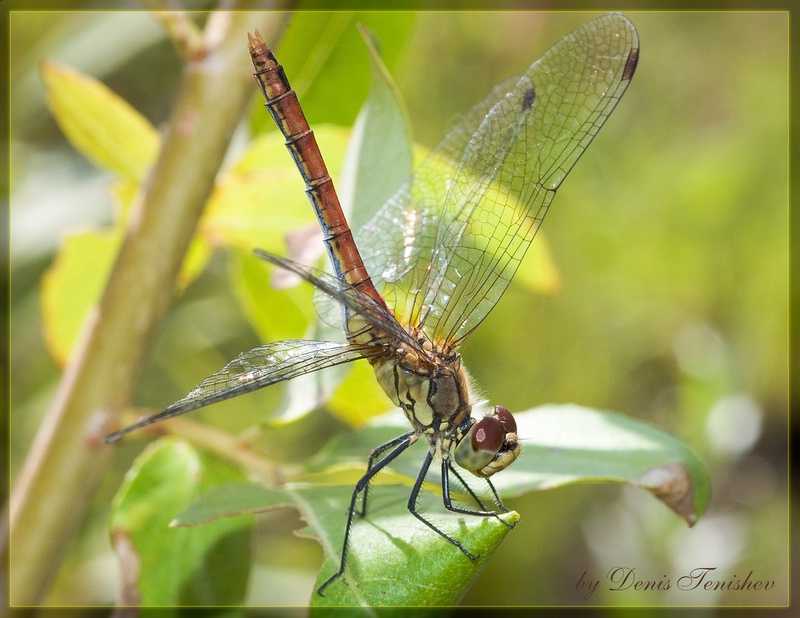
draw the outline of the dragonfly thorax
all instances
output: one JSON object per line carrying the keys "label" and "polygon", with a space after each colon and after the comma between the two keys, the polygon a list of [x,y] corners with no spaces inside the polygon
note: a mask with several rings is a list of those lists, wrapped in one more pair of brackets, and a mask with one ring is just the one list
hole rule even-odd
{"label": "dragonfly thorax", "polygon": [[460,356],[456,355],[447,358],[431,355],[403,344],[392,356],[379,358],[373,363],[377,379],[384,391],[396,405],[401,408],[417,432],[426,435],[432,444],[438,435],[454,432],[456,428],[462,426],[470,416],[471,408],[467,375],[462,365]]}
{"label": "dragonfly thorax", "polygon": [[401,408],[418,434],[425,436],[438,458],[448,459],[453,447],[456,463],[476,476],[487,478],[504,469],[516,460],[521,450],[518,443],[516,424],[510,412],[501,406],[495,406],[490,413],[479,420],[473,419],[468,377],[459,355],[441,356],[425,348],[421,349],[402,344],[391,357],[378,357],[373,362],[378,382],[393,402]]}

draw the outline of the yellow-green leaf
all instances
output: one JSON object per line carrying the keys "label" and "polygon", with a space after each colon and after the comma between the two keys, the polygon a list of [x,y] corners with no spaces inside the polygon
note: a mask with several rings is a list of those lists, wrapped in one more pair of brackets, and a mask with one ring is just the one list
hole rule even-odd
{"label": "yellow-green leaf", "polygon": [[524,286],[530,291],[548,295],[557,295],[561,289],[561,277],[546,239],[540,232],[524,257],[514,279],[514,284]]}
{"label": "yellow-green leaf", "polygon": [[60,366],[64,366],[77,339],[89,308],[95,304],[101,293],[120,243],[120,233],[113,230],[87,232],[71,236],[66,239],[54,262],[44,275],[42,282],[41,307],[45,342],[51,355]]}
{"label": "yellow-green leaf", "polygon": [[365,362],[353,363],[351,370],[338,386],[327,406],[330,412],[340,420],[352,427],[361,428],[374,418],[389,411],[395,407],[383,391],[375,378],[375,374],[372,366]]}
{"label": "yellow-green leaf", "polygon": [[201,274],[207,265],[213,253],[213,249],[205,239],[199,236],[194,236],[190,243],[179,273],[178,272],[177,285],[178,289],[183,290]]}
{"label": "yellow-green leaf", "polygon": [[100,82],[73,69],[49,61],[42,64],[42,76],[47,89],[47,102],[57,122],[72,145],[85,156],[98,165],[124,177],[138,182],[142,180],[147,169],[156,158],[160,145],[159,135],[149,122],[126,102]]}
{"label": "yellow-green leaf", "polygon": [[[201,234],[214,245],[233,246],[249,252],[258,247],[271,252],[285,253],[284,237],[288,232],[315,221],[313,211],[304,192],[303,182],[292,158],[286,150],[283,137],[274,132],[255,139],[247,151],[225,177],[215,187],[200,225]],[[340,128],[322,125],[314,130],[331,176],[336,178],[341,167],[349,133]]]}

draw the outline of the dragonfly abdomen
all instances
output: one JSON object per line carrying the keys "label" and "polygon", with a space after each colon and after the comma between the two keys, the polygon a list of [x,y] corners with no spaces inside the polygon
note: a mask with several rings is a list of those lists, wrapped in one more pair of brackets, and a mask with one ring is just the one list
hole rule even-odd
{"label": "dragonfly abdomen", "polygon": [[255,76],[266,101],[265,106],[284,136],[286,144],[306,184],[306,192],[323,230],[327,251],[338,278],[367,294],[382,307],[387,308],[384,299],[376,290],[362,261],[315,137],[298,102],[297,94],[291,87],[283,69],[258,32],[253,36],[248,34],[251,57],[256,70]]}

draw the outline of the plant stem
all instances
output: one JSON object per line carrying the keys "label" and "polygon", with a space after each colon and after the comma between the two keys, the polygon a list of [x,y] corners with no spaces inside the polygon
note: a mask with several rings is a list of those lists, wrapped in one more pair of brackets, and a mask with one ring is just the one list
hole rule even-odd
{"label": "plant stem", "polygon": [[[288,18],[285,13],[250,13],[234,11],[211,15],[204,34],[208,52],[188,59],[160,156],[146,185],[141,188],[137,208],[101,299],[85,322],[83,335],[68,364],[57,393],[43,420],[10,499],[9,519],[13,549],[9,596],[11,605],[33,605],[42,601],[84,516],[114,452],[112,448],[101,446],[98,438],[106,432],[116,413],[129,405],[140,367],[173,295],[175,279],[234,130],[250,97],[256,94],[247,56],[246,33],[258,28],[274,41]],[[250,8],[255,2],[241,1],[225,8]],[[8,551],[8,532],[4,529],[3,552]]]}

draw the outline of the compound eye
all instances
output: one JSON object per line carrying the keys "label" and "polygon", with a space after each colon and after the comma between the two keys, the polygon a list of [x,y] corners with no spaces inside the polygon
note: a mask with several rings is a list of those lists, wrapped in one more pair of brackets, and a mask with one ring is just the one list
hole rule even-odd
{"label": "compound eye", "polygon": [[470,429],[456,446],[455,453],[455,461],[463,468],[470,471],[477,471],[488,465],[495,457],[503,445],[506,433],[506,429],[498,418],[487,416],[473,424]]}
{"label": "compound eye", "polygon": [[510,411],[504,407],[497,405],[499,406],[495,406],[495,415],[504,428],[506,432],[513,433],[517,433],[517,428],[515,420]]}

